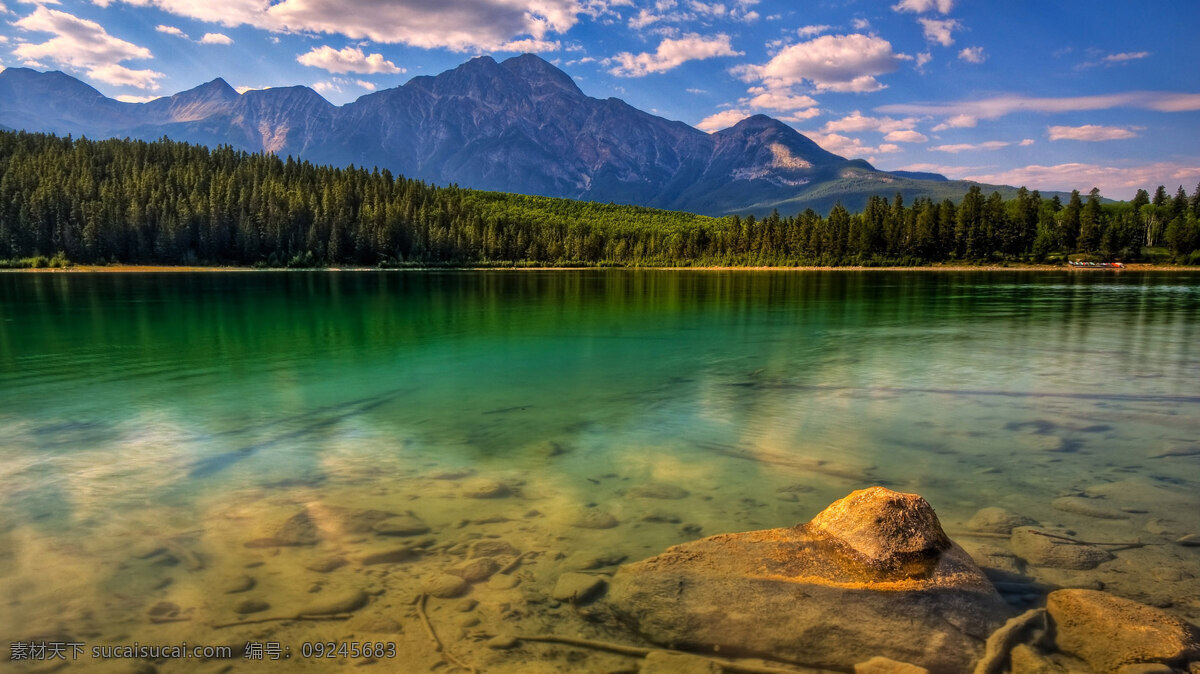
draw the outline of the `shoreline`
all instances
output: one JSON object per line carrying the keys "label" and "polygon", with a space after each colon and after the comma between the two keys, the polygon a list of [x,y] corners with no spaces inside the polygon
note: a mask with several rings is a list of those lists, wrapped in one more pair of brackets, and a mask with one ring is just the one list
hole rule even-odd
{"label": "shoreline", "polygon": [[23,273],[182,273],[205,272],[217,273],[240,272],[395,272],[430,271],[495,271],[512,272],[535,271],[606,271],[610,270],[665,271],[721,271],[870,272],[874,271],[945,272],[1039,272],[1064,271],[1084,273],[1091,272],[1200,272],[1200,267],[1177,265],[1161,265],[1146,263],[1128,263],[1123,269],[1074,267],[1063,265],[1044,265],[1028,264],[1008,266],[996,265],[943,265],[868,267],[862,266],[785,266],[694,266],[688,267],[668,266],[594,267],[556,267],[546,266],[532,267],[488,266],[384,268],[364,267],[266,268],[209,266],[127,265],[78,265],[66,268],[28,268],[4,269],[0,272]]}

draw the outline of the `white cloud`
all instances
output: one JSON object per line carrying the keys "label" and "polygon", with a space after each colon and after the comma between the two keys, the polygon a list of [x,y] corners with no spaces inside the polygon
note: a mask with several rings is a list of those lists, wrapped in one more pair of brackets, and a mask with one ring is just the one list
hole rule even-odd
{"label": "white cloud", "polygon": [[902,0],[897,4],[892,6],[893,10],[899,12],[906,12],[923,13],[931,11],[935,9],[942,14],[946,14],[953,10],[954,0]]}
{"label": "white cloud", "polygon": [[1108,197],[1122,199],[1131,199],[1136,190],[1162,184],[1190,184],[1200,179],[1200,166],[1193,164],[1160,162],[1146,165],[1109,166],[1096,164],[1070,163],[1051,166],[1033,165],[992,173],[965,176],[966,179],[999,184],[1022,185],[1045,190],[1058,190],[1067,191],[1075,189],[1085,192],[1096,186]]}
{"label": "white cloud", "polygon": [[353,82],[360,87],[367,90],[372,91],[376,90],[377,86],[373,83],[361,79],[357,79]]}
{"label": "white cloud", "polygon": [[942,20],[921,18],[917,20],[923,27],[924,36],[927,41],[938,43],[947,48],[955,43],[952,35],[953,30],[962,30],[962,24],[955,19],[946,19]]}
{"label": "white cloud", "polygon": [[629,18],[628,25],[631,29],[638,30],[657,22],[664,20],[662,16],[653,13],[646,9],[641,9],[637,15]]}
{"label": "white cloud", "polygon": [[768,89],[782,89],[809,81],[816,89],[842,92],[869,92],[885,88],[874,77],[895,71],[901,59],[893,50],[889,41],[873,35],[851,34],[847,35],[827,35],[784,48],[764,65],[747,65],[737,69],[746,80],[761,79]]}
{"label": "white cloud", "polygon": [[239,94],[243,94],[249,91],[253,91],[262,90],[269,88],[265,86],[255,86],[244,85],[235,87],[235,89]]}
{"label": "white cloud", "polygon": [[320,68],[332,73],[391,74],[403,73],[405,70],[396,66],[393,62],[387,60],[379,53],[367,55],[358,47],[346,47],[338,51],[327,45],[323,45],[297,57],[298,62],[307,66]]}
{"label": "white cloud", "polygon": [[459,52],[494,50],[513,40],[529,37],[540,40],[552,33],[564,33],[577,24],[580,14],[596,16],[609,11],[609,7],[629,4],[594,0],[449,0],[443,3],[424,0],[361,0],[349,6],[342,0],[206,0],[121,0],[134,6],[154,6],[172,14],[228,26],[249,25],[274,32],[332,34],[390,44],[399,43],[424,48],[445,48]]}
{"label": "white cloud", "polygon": [[233,44],[233,40],[226,35],[219,33],[210,33],[205,34],[199,41],[200,44],[213,45],[229,45]]}
{"label": "white cloud", "polygon": [[913,163],[886,170],[901,171],[924,172],[940,173],[950,177],[962,174],[965,171],[976,170],[983,167],[961,166],[953,166],[930,163]]}
{"label": "white cloud", "polygon": [[1144,51],[1139,52],[1127,52],[1107,55],[1103,60],[1109,63],[1115,63],[1126,62],[1132,60],[1138,60],[1150,56],[1150,52]]}
{"label": "white cloud", "polygon": [[851,26],[856,30],[862,31],[870,29],[871,25],[868,19],[862,18],[855,18],[851,20]]}
{"label": "white cloud", "polygon": [[931,52],[927,51],[925,52],[917,53],[915,66],[918,71],[923,71],[925,66],[932,60],[932,56]]}
{"label": "white cloud", "polygon": [[84,70],[88,77],[117,86],[131,86],[143,89],[158,89],[157,81],[164,74],[149,70],[136,70],[120,65],[121,61],[148,59],[152,56],[150,50],[110,35],[103,26],[93,21],[81,19],[71,14],[39,5],[33,13],[12,24],[24,31],[54,34],[53,38],[41,43],[27,42],[19,44],[12,52],[26,61],[36,63],[40,59],[47,59],[62,65]]}
{"label": "white cloud", "polygon": [[869,157],[869,155],[899,152],[901,148],[894,144],[887,143],[874,147],[865,145],[861,140],[834,133],[828,134],[813,132],[804,132],[808,137],[824,149],[835,154],[850,158]]}
{"label": "white cloud", "polygon": [[860,111],[855,111],[841,119],[828,121],[822,128],[825,133],[838,132],[856,132],[871,131],[883,133],[913,129],[919,120],[915,118],[896,119],[888,117],[871,117],[862,115]]}
{"label": "white cloud", "polygon": [[887,133],[884,138],[885,141],[915,143],[922,143],[928,141],[928,137],[914,130],[898,130]]}
{"label": "white cloud", "polygon": [[728,35],[720,34],[710,37],[704,37],[691,32],[678,39],[667,38],[662,41],[654,53],[643,53],[635,55],[628,52],[622,52],[605,61],[606,65],[612,64],[611,73],[618,76],[629,77],[639,77],[654,73],[664,72],[674,68],[689,60],[698,60],[722,56],[735,56],[743,54],[733,49]]}
{"label": "white cloud", "polygon": [[962,49],[958,54],[959,60],[974,64],[979,64],[984,62],[986,58],[983,47],[977,46]]}
{"label": "white cloud", "polygon": [[952,144],[934,146],[929,148],[930,151],[935,151],[951,153],[956,153],[964,151],[995,150],[1009,146],[1011,143],[1003,141],[989,141],[975,144],[968,143]]}
{"label": "white cloud", "polygon": [[503,51],[525,53],[537,53],[554,52],[562,50],[560,41],[552,41],[532,39],[522,39],[508,42],[498,47],[498,51]]}
{"label": "white cloud", "polygon": [[716,3],[708,4],[695,0],[689,0],[688,5],[692,10],[702,15],[716,17],[724,16],[727,11],[727,7],[723,4]]}
{"label": "white cloud", "polygon": [[1053,113],[1087,111],[1121,108],[1134,108],[1165,112],[1200,111],[1200,94],[1136,91],[1132,92],[1061,98],[1039,98],[1016,95],[995,97],[981,100],[923,104],[892,104],[880,106],[875,109],[881,113],[928,115],[955,118],[995,119],[1016,112],[1036,112]]}
{"label": "white cloud", "polygon": [[753,114],[747,111],[735,109],[731,109],[716,113],[704,119],[696,125],[696,128],[711,133],[723,129],[728,128]]}
{"label": "white cloud", "polygon": [[324,95],[335,93],[344,93],[345,89],[356,86],[373,92],[377,87],[373,83],[359,79],[353,79],[338,77],[334,77],[329,80],[315,82],[312,86],[313,89]]}
{"label": "white cloud", "polygon": [[1084,125],[1079,127],[1063,126],[1048,126],[1048,136],[1051,141],[1062,140],[1089,141],[1094,142],[1126,139],[1138,137],[1134,129],[1095,125]]}
{"label": "white cloud", "polygon": [[791,111],[815,107],[819,103],[808,95],[796,95],[787,91],[771,90],[760,87],[752,87],[748,92],[754,96],[748,99],[743,99],[744,102],[757,109],[762,109],[782,111]]}
{"label": "white cloud", "polygon": [[1025,138],[1017,144],[1022,147],[1033,146],[1035,143],[1034,139]]}
{"label": "white cloud", "polygon": [[789,114],[778,116],[779,120],[787,122],[796,122],[805,121],[820,115],[822,111],[817,107],[793,111]]}
{"label": "white cloud", "polygon": [[938,132],[952,128],[974,128],[977,124],[977,119],[973,116],[965,114],[960,114],[949,118],[944,122],[937,125],[932,128],[933,132]]}
{"label": "white cloud", "polygon": [[703,94],[707,94],[708,92],[707,90],[696,88],[688,88],[685,90],[689,93],[698,95]]}
{"label": "white cloud", "polygon": [[114,98],[119,101],[127,103],[145,103],[154,100],[160,97],[154,96],[119,95]]}
{"label": "white cloud", "polygon": [[186,39],[189,39],[187,34],[177,27],[165,25],[156,25],[155,31],[167,34]]}
{"label": "white cloud", "polygon": [[833,28],[829,25],[808,25],[797,29],[797,34],[801,37],[812,37],[812,36],[827,32]]}

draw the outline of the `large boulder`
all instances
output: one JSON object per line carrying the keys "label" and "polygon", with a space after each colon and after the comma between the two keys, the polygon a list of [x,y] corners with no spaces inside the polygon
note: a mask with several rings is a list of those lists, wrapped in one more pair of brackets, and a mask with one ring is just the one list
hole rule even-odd
{"label": "large boulder", "polygon": [[850,670],[866,656],[878,655],[945,673],[969,671],[971,663],[981,655],[986,638],[1011,611],[967,553],[946,536],[931,506],[922,497],[874,487],[856,492],[833,504],[808,523],[789,528],[720,535],[672,547],[658,556],[621,567],[612,580],[607,600],[615,615],[648,640],[669,647],[785,661],[810,666]]}
{"label": "large boulder", "polygon": [[1052,592],[1048,597],[1047,608],[1058,649],[1085,661],[1099,673],[1114,672],[1126,665],[1153,663],[1181,666],[1192,660],[1200,660],[1200,630],[1189,624],[1156,608],[1095,590],[1068,589]]}

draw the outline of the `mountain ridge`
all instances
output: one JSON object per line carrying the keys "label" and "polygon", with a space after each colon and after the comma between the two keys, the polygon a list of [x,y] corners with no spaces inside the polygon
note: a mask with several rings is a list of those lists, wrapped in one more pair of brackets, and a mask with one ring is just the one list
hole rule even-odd
{"label": "mountain ridge", "polygon": [[[333,165],[374,166],[437,184],[688,211],[709,215],[768,213],[775,208],[829,210],[837,200],[856,210],[872,195],[958,199],[972,183],[949,180],[940,175],[879,171],[862,159],[848,159],[829,152],[781,121],[761,114],[711,134],[640,110],[619,99],[587,97],[567,73],[528,53],[499,62],[488,56],[479,56],[439,75],[414,77],[403,85],[371,93],[338,107],[305,85],[238,92],[220,77],[187,90],[145,103],[122,103],[61,72],[40,73],[23,67],[0,71],[0,125],[32,131],[151,140],[164,137],[212,146],[228,144],[243,150],[270,152]],[[1015,188],[988,185],[1010,198]]]}

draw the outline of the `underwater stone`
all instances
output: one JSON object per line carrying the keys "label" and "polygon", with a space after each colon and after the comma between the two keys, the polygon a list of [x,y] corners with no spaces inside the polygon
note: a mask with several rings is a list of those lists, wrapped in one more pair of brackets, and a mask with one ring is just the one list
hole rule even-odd
{"label": "underwater stone", "polygon": [[1038,525],[1036,521],[1024,516],[1013,513],[1003,508],[995,507],[987,507],[976,512],[965,525],[971,531],[987,533],[1010,534],[1015,527]]}
{"label": "underwater stone", "polygon": [[241,602],[234,607],[234,611],[239,614],[249,614],[267,610],[271,607],[267,602],[259,600],[248,599]]}
{"label": "underwater stone", "polygon": [[967,553],[948,538],[929,504],[919,496],[876,487],[855,492],[835,503],[806,524],[788,528],[719,535],[671,547],[660,555],[621,567],[611,581],[606,603],[615,616],[649,641],[669,647],[710,652],[718,646],[722,655],[772,658],[812,667],[849,670],[869,653],[920,666],[937,673],[964,672],[983,651],[985,640],[1011,611]]}
{"label": "underwater stone", "polygon": [[343,557],[337,556],[332,556],[319,559],[312,562],[304,567],[309,570],[320,573],[329,573],[347,564],[347,562]]}
{"label": "underwater stone", "polygon": [[1128,514],[1102,506],[1087,498],[1070,496],[1055,499],[1052,503],[1052,507],[1061,511],[1093,518],[1115,520],[1128,519]]}
{"label": "underwater stone", "polygon": [[582,509],[572,517],[570,524],[575,527],[589,529],[608,529],[613,528],[619,525],[619,521],[610,513],[606,511],[598,509]]}
{"label": "underwater stone", "polygon": [[551,596],[556,600],[578,604],[584,604],[594,599],[606,589],[606,581],[602,577],[595,575],[569,572],[561,575],[556,583]]}
{"label": "underwater stone", "polygon": [[854,665],[854,674],[928,674],[928,669],[907,663],[901,662],[878,656],[876,656],[864,662]]}
{"label": "underwater stone", "polygon": [[333,615],[354,612],[366,605],[369,600],[367,593],[360,589],[353,589],[333,594],[321,600],[309,605],[300,611],[300,615]]}
{"label": "underwater stone", "polygon": [[634,487],[629,490],[628,495],[632,497],[656,499],[669,500],[677,500],[685,498],[690,495],[688,491],[675,485],[663,483],[646,483]]}
{"label": "underwater stone", "polygon": [[645,656],[638,674],[722,674],[725,670],[716,662],[708,658],[689,654],[655,651]]}
{"label": "underwater stone", "polygon": [[1074,542],[1046,534],[1051,532],[1031,527],[1019,527],[1012,532],[1010,543],[1011,549],[1031,566],[1080,570],[1092,569],[1102,563],[1113,559],[1113,555],[1106,550],[1097,546]]}
{"label": "underwater stone", "polygon": [[423,591],[432,596],[446,599],[459,597],[466,592],[469,586],[467,582],[459,576],[442,573],[433,576],[425,580],[422,586]]}
{"label": "underwater stone", "polygon": [[1050,594],[1047,601],[1047,612],[1050,617],[1057,647],[1063,652],[1078,657],[1100,672],[1111,672],[1124,665],[1144,663],[1183,665],[1190,660],[1200,659],[1200,629],[1158,609],[1130,600],[1093,590],[1058,590]]}
{"label": "underwater stone", "polygon": [[509,496],[511,491],[507,485],[497,480],[486,478],[478,478],[470,480],[464,484],[463,495],[470,498],[483,499],[499,498]]}
{"label": "underwater stone", "polygon": [[410,511],[403,515],[391,517],[379,521],[372,525],[372,530],[377,534],[389,536],[410,536],[428,533],[431,529],[426,523]]}

